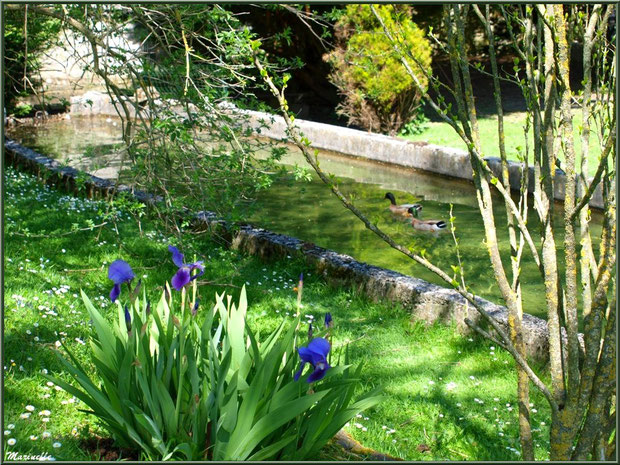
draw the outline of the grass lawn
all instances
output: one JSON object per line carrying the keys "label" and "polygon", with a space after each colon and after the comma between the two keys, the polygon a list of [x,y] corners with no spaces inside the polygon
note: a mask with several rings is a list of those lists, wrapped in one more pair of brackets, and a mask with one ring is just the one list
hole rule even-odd
{"label": "grass lawn", "polygon": [[[181,241],[158,232],[154,220],[144,217],[140,223],[123,208],[109,210],[106,203],[73,197],[41,184],[37,179],[8,167],[5,172],[4,329],[3,339],[4,381],[3,437],[5,453],[47,454],[59,460],[77,461],[102,459],[84,446],[84,441],[110,436],[97,425],[96,419],[81,411],[79,401],[42,377],[45,372],[69,380],[51,349],[62,338],[85,365],[90,366],[88,343],[91,332],[86,311],[78,297],[80,288],[112,319],[117,313],[108,296],[112,283],[107,278],[107,266],[118,257],[128,261],[153,296],[176,271],[166,247],[173,242],[189,257],[204,259],[206,268],[200,293],[204,307],[214,300],[214,292],[225,290],[237,300],[241,285],[248,289],[248,321],[255,332],[265,333],[296,312],[296,282],[301,271],[305,276],[303,300],[305,324],[313,319],[320,322],[328,310],[334,317],[333,343],[336,348],[349,344],[353,363],[364,362],[362,390],[382,384],[387,399],[346,426],[350,433],[365,446],[408,460],[519,460],[516,397],[516,378],[509,355],[484,340],[458,336],[452,327],[412,324],[408,311],[388,303],[373,303],[349,289],[330,287],[300,260],[292,257],[267,263],[222,247],[205,235],[185,234]],[[541,395],[532,388],[533,424],[537,459],[548,458],[549,410]],[[331,460],[349,458],[332,445],[317,453],[316,459]],[[90,230],[88,226],[102,223],[107,212],[107,225]]]}
{"label": "grass lawn", "polygon": [[[404,136],[407,140],[418,141],[425,141],[436,145],[445,146],[467,150],[466,146],[454,130],[446,122],[429,122],[420,134]],[[523,128],[526,114],[522,112],[512,112],[504,115],[505,141],[506,152],[509,160],[518,161],[518,152],[525,152],[525,144]],[[497,125],[497,116],[482,117],[478,120],[483,153],[485,157],[499,157]],[[601,152],[601,148],[596,136],[592,134],[590,144],[590,152],[588,160],[588,170],[589,176],[593,176],[598,165],[598,158]],[[582,119],[580,111],[574,113],[574,137],[577,163],[580,163],[581,143],[580,128]],[[529,149],[530,155],[530,167],[533,163],[532,153],[533,149],[532,135],[530,135]],[[562,152],[558,151],[560,161],[564,161]]]}

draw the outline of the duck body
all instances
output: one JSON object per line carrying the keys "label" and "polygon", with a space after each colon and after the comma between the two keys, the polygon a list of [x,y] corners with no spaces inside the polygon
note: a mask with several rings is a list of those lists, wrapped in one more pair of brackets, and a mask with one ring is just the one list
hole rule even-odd
{"label": "duck body", "polygon": [[390,200],[389,208],[392,213],[406,217],[410,216],[409,208],[410,209],[412,208],[421,210],[422,206],[419,204],[402,204],[400,205],[396,204],[395,198],[392,193],[388,192],[384,198]]}
{"label": "duck body", "polygon": [[427,231],[439,231],[447,227],[447,223],[442,220],[422,220],[417,218],[420,210],[421,212],[421,208],[416,208],[412,207],[408,209],[408,213],[412,215],[411,222],[413,228],[418,230]]}

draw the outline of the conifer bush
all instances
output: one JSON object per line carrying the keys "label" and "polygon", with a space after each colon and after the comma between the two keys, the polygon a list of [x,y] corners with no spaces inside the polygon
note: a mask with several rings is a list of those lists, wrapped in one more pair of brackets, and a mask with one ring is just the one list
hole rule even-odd
{"label": "conifer bush", "polygon": [[[373,132],[380,132],[395,135],[401,128],[415,119],[420,102],[421,96],[412,79],[402,66],[398,57],[380,25],[370,10],[370,5],[347,5],[344,12],[335,25],[336,48],[323,58],[333,67],[329,79],[339,90],[343,99],[337,108],[338,114],[346,116],[350,125],[356,125]],[[431,46],[424,33],[411,19],[412,9],[406,5],[387,5],[375,5],[387,26],[393,28],[397,24],[404,39],[400,50],[416,61],[425,69],[429,69],[431,64]],[[424,74],[420,73],[416,75],[425,88],[429,82]]]}

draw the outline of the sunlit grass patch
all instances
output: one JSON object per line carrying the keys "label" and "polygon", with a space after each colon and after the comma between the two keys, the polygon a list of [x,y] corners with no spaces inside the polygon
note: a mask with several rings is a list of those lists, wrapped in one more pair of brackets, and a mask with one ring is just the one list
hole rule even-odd
{"label": "sunlit grass patch", "polygon": [[[387,400],[349,423],[347,430],[364,445],[384,453],[410,460],[518,460],[519,454],[514,363],[505,352],[480,338],[459,336],[453,327],[412,322],[409,310],[387,303],[374,303],[352,289],[331,287],[299,258],[289,257],[267,263],[222,247],[205,236],[185,235],[182,239],[187,260],[204,259],[206,273],[200,277],[203,309],[212,303],[215,291],[237,295],[245,284],[249,303],[248,322],[259,337],[274,329],[283,319],[293,321],[296,313],[301,313],[303,330],[311,323],[320,328],[327,311],[333,315],[333,354],[348,349],[354,363],[363,362],[363,389],[383,385]],[[78,294],[84,289],[98,310],[112,318],[117,312],[108,297],[112,284],[107,278],[107,266],[119,257],[130,262],[137,276],[156,294],[164,290],[157,287],[173,276],[177,269],[169,259],[168,244],[179,245],[177,239],[158,232],[151,219],[142,219],[142,235],[135,220],[126,211],[119,211],[113,221],[100,228],[88,229],[89,224],[97,225],[110,218],[106,203],[71,197],[43,185],[34,178],[8,167],[5,174],[6,197],[4,334],[3,340],[5,396],[4,401],[4,450],[28,454],[48,454],[59,460],[98,460],[82,440],[108,436],[89,415],[79,410],[85,406],[42,376],[47,373],[68,380],[52,350],[60,340],[88,367],[89,319]],[[542,397],[532,389],[533,423],[537,459],[548,458],[549,410]],[[356,458],[335,452],[332,446],[317,452],[317,458]],[[300,273],[305,273],[302,306],[298,309],[296,288]],[[75,232],[66,234],[75,223]]]}

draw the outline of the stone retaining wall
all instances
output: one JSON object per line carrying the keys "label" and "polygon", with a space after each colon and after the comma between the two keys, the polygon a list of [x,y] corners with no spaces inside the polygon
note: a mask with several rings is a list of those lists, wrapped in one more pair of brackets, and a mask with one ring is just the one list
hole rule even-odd
{"label": "stone retaining wall", "polygon": [[[338,152],[344,154],[431,172],[472,181],[472,171],[468,153],[462,150],[421,142],[415,142],[379,134],[375,134],[353,129],[297,119],[295,121],[301,132],[311,141],[313,148]],[[261,135],[280,140],[286,138],[286,126],[282,117],[259,112],[243,110],[250,117],[254,127],[259,127],[261,121],[273,121],[268,129],[261,129]],[[520,191],[522,163],[509,161],[509,180],[512,190]],[[564,201],[566,178],[561,170],[555,170],[554,198],[558,201]],[[600,185],[595,191],[590,202],[590,206],[603,209],[604,205]],[[487,156],[486,160],[496,176],[501,177],[501,159]],[[534,167],[528,167],[528,192],[534,192]]]}
{"label": "stone retaining wall", "polygon": [[[294,121],[301,131],[311,142],[313,148],[337,152],[343,154],[426,171],[472,181],[472,172],[468,153],[462,150],[421,142],[413,142],[398,138],[327,124],[298,119]],[[249,124],[255,128],[260,128],[260,135],[274,139],[281,140],[286,138],[286,126],[282,117],[266,113],[239,109],[230,104],[223,104],[222,108],[232,112],[238,112],[249,117]],[[99,92],[91,92],[86,95],[71,97],[71,112],[75,114],[88,114],[117,115],[115,107],[107,94]],[[509,180],[511,188],[516,191],[520,190],[522,163],[509,162]],[[557,170],[555,176],[554,198],[558,201],[564,201],[566,180],[562,170]],[[602,210],[604,206],[600,185],[595,191],[589,205]],[[498,158],[488,157],[487,161],[497,176],[501,176],[501,163]],[[534,168],[530,167],[528,173],[528,190],[534,192]],[[130,108],[133,116],[136,110]],[[267,121],[269,127],[263,127]]]}
{"label": "stone retaining wall", "polygon": [[[233,229],[210,212],[200,212],[194,215],[196,228],[217,228],[224,231],[232,247],[245,253],[256,255],[264,259],[272,259],[294,254],[303,256],[330,284],[350,286],[374,300],[385,300],[398,303],[411,311],[413,318],[429,322],[456,323],[457,328],[464,333],[471,331],[463,321],[468,318],[482,325],[481,318],[477,311],[469,306],[465,299],[456,292],[394,271],[359,262],[350,257],[295,238],[246,225]],[[46,179],[72,191],[77,190],[79,176],[88,196],[105,197],[114,192],[131,192],[139,201],[149,204],[159,200],[151,195],[123,186],[115,187],[112,182],[63,166],[57,162],[8,139],[5,143],[5,160],[10,164],[21,167],[38,175],[45,175]],[[543,361],[548,357],[548,330],[546,321],[526,314],[523,321],[526,347],[528,355],[532,360]],[[481,306],[506,328],[507,322],[507,308],[482,299],[477,299]]]}

